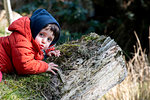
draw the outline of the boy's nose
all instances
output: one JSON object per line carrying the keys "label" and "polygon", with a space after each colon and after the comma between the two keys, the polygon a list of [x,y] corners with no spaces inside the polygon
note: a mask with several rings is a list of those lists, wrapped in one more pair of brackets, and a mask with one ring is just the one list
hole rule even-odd
{"label": "boy's nose", "polygon": [[43,45],[44,44],[46,43],[46,39],[44,37],[42,40]]}

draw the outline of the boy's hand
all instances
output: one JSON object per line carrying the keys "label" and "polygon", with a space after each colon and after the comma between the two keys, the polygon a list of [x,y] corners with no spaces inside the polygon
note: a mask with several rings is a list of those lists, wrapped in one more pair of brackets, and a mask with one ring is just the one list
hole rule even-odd
{"label": "boy's hand", "polygon": [[53,55],[59,57],[60,55],[60,51],[58,50],[53,51],[48,52],[48,54],[46,55],[51,56]]}
{"label": "boy's hand", "polygon": [[[55,76],[57,74],[54,72],[59,70],[58,68],[55,68],[59,66],[53,63],[49,63],[48,66],[49,66],[47,70],[48,71],[52,72]],[[56,71],[54,71],[54,70],[55,70]]]}

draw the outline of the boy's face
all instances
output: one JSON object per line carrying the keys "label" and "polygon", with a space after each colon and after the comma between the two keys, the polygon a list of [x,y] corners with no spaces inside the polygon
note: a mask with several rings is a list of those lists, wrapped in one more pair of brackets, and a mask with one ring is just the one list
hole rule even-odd
{"label": "boy's face", "polygon": [[52,31],[51,31],[47,28],[45,28],[41,30],[35,38],[35,40],[40,46],[41,51],[42,50],[46,50],[49,46],[53,40],[54,39],[54,35]]}

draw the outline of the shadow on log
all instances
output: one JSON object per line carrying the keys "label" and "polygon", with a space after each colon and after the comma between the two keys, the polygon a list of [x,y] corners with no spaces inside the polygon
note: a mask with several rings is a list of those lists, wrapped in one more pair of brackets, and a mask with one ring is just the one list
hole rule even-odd
{"label": "shadow on log", "polygon": [[59,46],[57,47],[61,52],[61,56],[57,58],[52,57],[47,59],[48,63],[52,61],[59,65],[60,71],[58,75],[56,76],[51,76],[51,81],[50,85],[51,89],[51,95],[50,95],[46,93],[42,93],[45,95],[47,99],[60,100],[96,100],[100,98],[109,90],[116,85],[123,81],[127,75],[127,71],[121,48],[117,45],[115,41],[109,37],[101,36],[98,35],[94,33],[89,34],[91,35],[84,36],[79,40],[70,42]]}

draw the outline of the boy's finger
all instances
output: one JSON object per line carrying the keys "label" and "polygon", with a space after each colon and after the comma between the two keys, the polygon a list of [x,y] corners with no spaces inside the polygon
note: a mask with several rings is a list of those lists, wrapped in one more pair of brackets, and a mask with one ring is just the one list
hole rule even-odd
{"label": "boy's finger", "polygon": [[60,52],[58,55],[59,58],[60,54]]}
{"label": "boy's finger", "polygon": [[52,65],[53,67],[57,67],[59,66],[53,63]]}
{"label": "boy's finger", "polygon": [[60,69],[55,68],[57,67],[52,67],[51,69],[58,71]]}
{"label": "boy's finger", "polygon": [[53,51],[52,51],[47,54],[50,56],[55,55],[57,54]]}
{"label": "boy's finger", "polygon": [[55,75],[57,74],[52,70],[49,71],[51,72]]}
{"label": "boy's finger", "polygon": [[56,65],[56,64],[52,62],[50,63],[48,64],[50,65]]}

